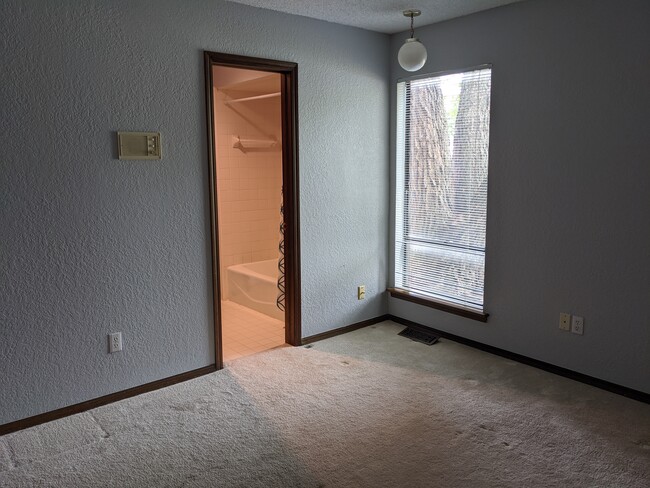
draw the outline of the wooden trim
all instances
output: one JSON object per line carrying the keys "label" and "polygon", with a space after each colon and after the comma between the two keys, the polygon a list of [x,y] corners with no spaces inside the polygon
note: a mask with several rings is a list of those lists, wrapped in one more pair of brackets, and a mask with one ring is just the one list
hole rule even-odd
{"label": "wooden trim", "polygon": [[482,322],[487,322],[489,314],[475,311],[453,304],[446,302],[439,301],[398,288],[387,288],[387,291],[390,293],[391,297],[411,302],[450,313]]}
{"label": "wooden trim", "polygon": [[208,51],[204,51],[204,56],[209,57],[213,65],[265,71],[282,73],[289,72],[297,68],[297,63],[277,60],[224,53]]}
{"label": "wooden trim", "polygon": [[38,425],[47,422],[83,412],[92,409],[125,399],[148,392],[163,388],[208,374],[217,370],[215,364],[175,375],[138,386],[65,407],[12,422],[6,424],[0,425],[0,436]]}
{"label": "wooden trim", "polygon": [[213,113],[214,101],[212,71],[212,61],[209,53],[205,52],[204,57],[205,81],[206,122],[208,146],[209,184],[211,252],[212,261],[211,265],[213,312],[213,343],[215,358],[216,369],[223,369],[223,351],[221,345],[221,313],[220,290],[220,273],[218,227],[218,202],[216,196],[215,146],[214,133],[214,118]]}
{"label": "wooden trim", "polygon": [[219,368],[223,367],[221,340],[220,287],[218,246],[218,219],[216,191],[216,157],[214,147],[214,111],[212,66],[221,66],[258,70],[282,74],[281,97],[282,127],[282,165],[283,171],[285,238],[285,342],[296,346],[302,344],[301,319],[300,247],[299,214],[298,131],[298,68],[297,63],[223,53],[204,51],[206,94],[206,108],[208,139],[208,159],[210,175],[210,197],[212,256],[213,299],[215,314],[215,354]]}
{"label": "wooden trim", "polygon": [[405,319],[389,314],[388,320],[422,331],[435,334],[452,341],[515,361],[561,376],[645,403],[650,403],[650,394],[646,393],[577,372],[535,359],[472,340],[430,327]]}
{"label": "wooden trim", "polygon": [[282,87],[283,159],[283,178],[284,198],[283,205],[285,228],[285,341],[291,345],[298,346],[302,344],[301,309],[301,279],[299,215],[299,171],[298,148],[298,97],[297,64],[288,71],[284,72]]}
{"label": "wooden trim", "polygon": [[302,339],[302,344],[304,345],[340,335],[384,321],[391,320],[391,316],[387,314],[383,315],[335,329],[318,334],[306,337]]}

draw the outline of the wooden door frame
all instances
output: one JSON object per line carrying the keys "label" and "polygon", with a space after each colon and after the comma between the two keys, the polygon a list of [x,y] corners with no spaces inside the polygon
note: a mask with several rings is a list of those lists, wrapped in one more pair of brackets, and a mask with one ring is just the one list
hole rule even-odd
{"label": "wooden door frame", "polygon": [[289,344],[297,346],[302,344],[301,325],[299,202],[298,154],[298,118],[297,63],[222,53],[204,51],[209,178],[211,243],[214,323],[215,366],[219,369],[223,368],[220,273],[218,229],[218,204],[216,192],[216,152],[214,136],[215,132],[214,121],[213,66],[222,66],[278,73],[282,75],[281,91],[282,144],[283,195],[285,263],[285,341]]}

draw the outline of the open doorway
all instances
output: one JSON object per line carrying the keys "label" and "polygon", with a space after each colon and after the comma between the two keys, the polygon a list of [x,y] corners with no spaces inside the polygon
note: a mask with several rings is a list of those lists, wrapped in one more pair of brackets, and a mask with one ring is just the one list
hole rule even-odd
{"label": "open doorway", "polygon": [[205,59],[209,150],[215,328],[215,351],[217,367],[223,367],[223,362],[286,344],[297,345],[301,344],[300,321],[297,158],[296,79],[296,64],[223,54],[206,52]]}
{"label": "open doorway", "polygon": [[222,353],[225,362],[285,344],[285,281],[282,190],[282,160],[281,75],[277,73],[216,65],[212,67],[213,81],[217,216],[218,226]]}

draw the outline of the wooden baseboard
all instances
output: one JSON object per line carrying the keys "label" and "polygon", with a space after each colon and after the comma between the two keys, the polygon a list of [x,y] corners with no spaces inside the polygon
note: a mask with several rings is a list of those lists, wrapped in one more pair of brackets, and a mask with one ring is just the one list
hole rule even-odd
{"label": "wooden baseboard", "polygon": [[83,402],[5,424],[0,425],[0,436],[61,418],[79,413],[108,404],[185,381],[216,371],[217,369],[215,365],[211,365],[183,373],[117,392]]}
{"label": "wooden baseboard", "polygon": [[386,314],[366,320],[335,329],[318,334],[306,337],[301,340],[303,345],[311,343],[343,334],[365,327],[387,320],[390,320],[390,316]]}
{"label": "wooden baseboard", "polygon": [[[135,387],[48,412],[0,425],[0,436],[72,415],[151,391],[169,386],[213,372],[218,370],[215,365],[205,367],[183,373]],[[306,344],[338,335],[365,327],[389,319],[388,314],[329,331],[302,339],[302,344]]]}
{"label": "wooden baseboard", "polygon": [[639,401],[645,403],[650,403],[650,394],[613,383],[551,364],[492,346],[468,339],[430,327],[405,319],[391,315],[389,315],[388,320],[420,330],[438,335],[444,338],[490,353],[534,367],[555,374]]}
{"label": "wooden baseboard", "polygon": [[[650,394],[619,385],[515,353],[491,346],[392,315],[387,314],[318,334],[306,337],[301,340],[303,345],[333,337],[381,322],[388,320],[417,329],[435,333],[441,337],[490,353],[534,367],[645,403],[650,404]],[[5,424],[0,425],[0,436],[61,418],[79,413],[98,407],[195,378],[216,371],[215,364],[208,366],[93,399],[80,403]]]}

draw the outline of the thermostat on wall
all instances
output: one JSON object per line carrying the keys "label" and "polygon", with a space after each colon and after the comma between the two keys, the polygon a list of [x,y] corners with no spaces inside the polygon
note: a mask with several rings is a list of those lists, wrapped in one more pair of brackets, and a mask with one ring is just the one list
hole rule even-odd
{"label": "thermostat on wall", "polygon": [[161,159],[161,152],[160,133],[156,132],[117,132],[118,138],[118,158],[132,160],[144,160]]}

